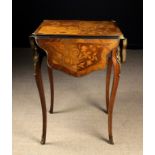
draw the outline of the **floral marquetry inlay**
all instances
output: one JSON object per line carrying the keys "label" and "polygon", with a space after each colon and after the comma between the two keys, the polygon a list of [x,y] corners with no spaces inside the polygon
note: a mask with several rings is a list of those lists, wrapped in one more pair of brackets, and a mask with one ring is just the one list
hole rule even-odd
{"label": "floral marquetry inlay", "polygon": [[100,69],[104,69],[106,65],[106,58],[109,53],[112,49],[117,47],[119,43],[118,40],[104,39],[63,39],[49,38],[47,39],[37,39],[36,41],[39,47],[45,51],[46,51],[48,58],[48,64],[54,68],[62,70],[75,76],[80,76],[88,73],[94,70]]}
{"label": "floral marquetry inlay", "polygon": [[[53,114],[54,96],[53,70],[53,69],[57,69],[77,77],[85,75],[91,72],[96,70],[103,69],[107,66],[106,82],[106,109],[105,111],[108,115],[108,129],[109,143],[114,145],[112,130],[113,110],[115,98],[120,76],[120,68],[121,62],[125,62],[126,58],[126,51],[127,41],[123,34],[119,28],[115,21],[93,21],[71,20],[44,20],[40,25],[34,32],[30,37],[30,41],[32,48],[34,51],[34,62],[35,78],[36,82],[39,92],[42,110],[43,119],[41,144],[45,144],[46,139],[47,117],[47,113],[43,82],[41,74],[41,63],[45,55],[47,59],[48,73],[50,84],[51,104],[49,113]],[[111,73],[113,70],[113,81],[111,86]]]}
{"label": "floral marquetry inlay", "polygon": [[[33,34],[34,40],[35,38],[36,43],[42,50],[46,52],[48,63],[49,66],[66,72],[75,76],[79,76],[84,75],[92,71],[105,68],[107,61],[107,57],[113,49],[118,47],[120,44],[120,39],[124,39],[123,34],[117,25],[115,21],[93,21],[71,20],[44,20],[36,30]],[[120,51],[122,52],[124,48],[123,43]]]}
{"label": "floral marquetry inlay", "polygon": [[114,21],[90,21],[72,20],[44,20],[34,33],[36,35],[71,35],[88,36],[122,36],[122,33],[119,28]]}

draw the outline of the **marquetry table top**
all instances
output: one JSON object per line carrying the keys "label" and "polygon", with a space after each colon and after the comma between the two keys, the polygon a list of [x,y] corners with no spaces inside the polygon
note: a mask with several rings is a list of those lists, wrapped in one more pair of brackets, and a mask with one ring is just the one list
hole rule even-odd
{"label": "marquetry table top", "polygon": [[91,21],[73,20],[44,20],[40,25],[35,31],[33,34],[34,35],[53,35],[72,36],[93,36],[117,37],[122,38],[123,36],[122,32],[121,31],[117,25],[115,21]]}

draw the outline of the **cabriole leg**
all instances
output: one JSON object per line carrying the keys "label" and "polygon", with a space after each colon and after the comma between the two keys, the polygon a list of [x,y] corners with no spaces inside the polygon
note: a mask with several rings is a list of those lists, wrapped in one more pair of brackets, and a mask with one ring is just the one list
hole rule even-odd
{"label": "cabriole leg", "polygon": [[114,144],[113,140],[112,129],[112,119],[114,104],[116,93],[119,81],[120,71],[120,62],[119,58],[117,54],[118,54],[117,49],[115,49],[112,51],[112,55],[111,60],[113,65],[114,71],[113,83],[111,91],[111,94],[108,107],[108,126],[109,140],[110,144]]}
{"label": "cabriole leg", "polygon": [[40,50],[39,52],[40,48],[39,50],[37,46],[35,43],[35,41],[33,37],[30,41],[31,41],[32,48],[34,49],[34,54],[33,58],[34,64],[34,74],[37,86],[39,93],[41,103],[42,111],[42,119],[43,123],[42,127],[42,131],[41,144],[45,144],[46,138],[46,133],[47,123],[47,119],[46,106],[45,97],[43,85],[41,73],[41,66],[44,54],[43,56],[43,54]]}

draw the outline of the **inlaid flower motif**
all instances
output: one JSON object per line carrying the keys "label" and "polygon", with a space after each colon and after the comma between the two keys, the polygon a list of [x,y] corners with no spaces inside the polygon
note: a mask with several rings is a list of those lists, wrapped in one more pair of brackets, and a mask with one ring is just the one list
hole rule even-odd
{"label": "inlaid flower motif", "polygon": [[80,45],[79,49],[80,53],[79,51],[79,57],[80,63],[78,64],[79,68],[84,68],[89,66],[93,64],[98,60],[97,55],[98,49],[95,45],[89,44],[91,45],[85,44],[84,45]]}

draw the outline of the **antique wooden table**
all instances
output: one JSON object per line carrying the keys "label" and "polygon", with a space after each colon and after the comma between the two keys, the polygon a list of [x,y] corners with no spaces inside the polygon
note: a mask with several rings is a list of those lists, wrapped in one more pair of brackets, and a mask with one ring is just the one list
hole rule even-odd
{"label": "antique wooden table", "polygon": [[[104,69],[107,64],[106,87],[106,103],[108,118],[108,125],[109,143],[113,144],[112,127],[112,116],[115,98],[119,80],[120,72],[120,66],[122,62],[125,62],[126,56],[126,49],[127,41],[120,30],[115,21],[91,21],[69,20],[44,20],[41,24],[36,30],[30,37],[30,41],[32,49],[34,50],[34,54],[33,58],[34,62],[34,74],[39,92],[41,102],[43,119],[43,124],[42,133],[41,144],[45,144],[46,139],[46,135],[47,119],[45,98],[42,80],[41,73],[41,64],[44,56],[48,57],[47,58],[47,62],[51,93],[51,100],[50,113],[54,113],[53,112],[54,91],[53,86],[53,78],[52,69],[58,69],[63,71],[71,75],[78,77],[85,75],[93,71],[100,69]],[[110,80],[112,65],[114,70],[113,83],[110,94]]]}

